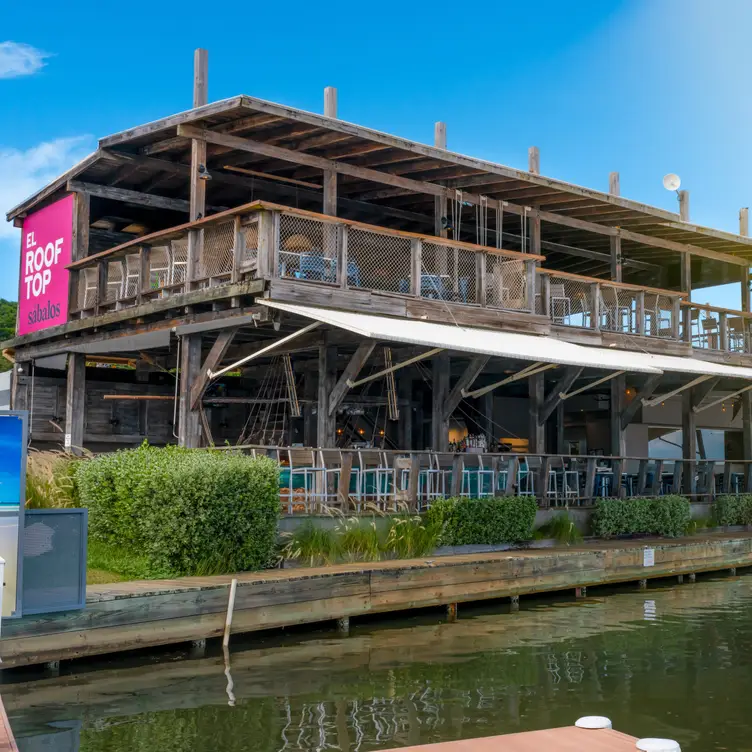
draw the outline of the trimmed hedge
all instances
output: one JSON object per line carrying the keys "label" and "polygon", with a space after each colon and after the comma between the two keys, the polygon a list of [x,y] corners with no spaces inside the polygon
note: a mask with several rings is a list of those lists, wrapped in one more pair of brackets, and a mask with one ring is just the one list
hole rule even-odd
{"label": "trimmed hedge", "polygon": [[440,544],[450,546],[487,544],[491,545],[523,541],[531,539],[537,508],[536,502],[533,498],[523,497],[507,497],[471,498],[462,497],[436,500],[426,514],[428,524],[441,524]]}
{"label": "trimmed hedge", "polygon": [[592,520],[593,534],[598,537],[610,537],[616,535],[639,534],[650,534],[668,537],[678,537],[684,535],[690,520],[690,501],[684,497],[673,495],[658,497],[643,497],[620,499],[612,498],[598,499]]}
{"label": "trimmed hedge", "polygon": [[156,448],[145,445],[139,448],[101,455],[76,467],[76,482],[80,503],[89,509],[89,535],[95,540],[115,545],[148,558],[154,577],[243,571],[271,566],[275,556],[278,520],[280,512],[277,463],[265,458],[254,459],[237,453],[182,449],[176,447]]}
{"label": "trimmed hedge", "polygon": [[715,499],[712,507],[714,519],[717,525],[721,526],[744,525],[752,525],[752,495],[747,494],[743,495],[722,495]]}

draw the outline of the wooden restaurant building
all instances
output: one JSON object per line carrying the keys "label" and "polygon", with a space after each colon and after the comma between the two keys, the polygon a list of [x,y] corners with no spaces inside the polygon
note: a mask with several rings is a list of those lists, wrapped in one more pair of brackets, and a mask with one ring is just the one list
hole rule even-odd
{"label": "wooden restaurant building", "polygon": [[[401,493],[412,500],[442,493],[534,493],[544,500],[590,499],[595,495],[680,491],[697,496],[752,488],[752,337],[747,210],[741,209],[739,234],[694,225],[690,220],[688,192],[680,190],[678,214],[621,197],[618,173],[611,173],[607,193],[542,176],[537,148],[530,148],[528,170],[515,169],[450,151],[444,123],[437,123],[429,146],[338,119],[336,89],[325,89],[323,116],[243,95],[208,103],[206,52],[196,51],[192,109],[103,138],[95,152],[6,214],[22,231],[19,327],[16,338],[1,345],[14,362],[12,407],[31,411],[32,441],[102,451],[140,443],[255,447],[279,456],[298,477],[307,503],[313,495],[312,476],[333,477],[342,499]],[[741,311],[692,303],[691,291],[725,282],[741,285]]]}

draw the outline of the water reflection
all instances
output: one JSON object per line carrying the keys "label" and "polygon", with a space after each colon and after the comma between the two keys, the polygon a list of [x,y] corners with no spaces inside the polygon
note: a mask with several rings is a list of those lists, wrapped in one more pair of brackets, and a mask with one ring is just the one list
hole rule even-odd
{"label": "water reflection", "polygon": [[227,670],[222,656],[130,666],[112,662],[102,670],[4,685],[2,694],[22,752],[77,752],[210,750],[275,752],[350,751],[358,752],[567,724],[583,713],[609,715],[616,727],[633,734],[676,737],[684,750],[749,749],[746,705],[752,640],[752,576],[636,592],[623,591],[582,602],[540,602],[511,614],[506,607],[462,610],[458,623],[438,623],[435,613],[399,622],[355,628],[350,638],[341,639],[329,634],[273,642],[256,640],[231,654],[233,708],[229,703]]}

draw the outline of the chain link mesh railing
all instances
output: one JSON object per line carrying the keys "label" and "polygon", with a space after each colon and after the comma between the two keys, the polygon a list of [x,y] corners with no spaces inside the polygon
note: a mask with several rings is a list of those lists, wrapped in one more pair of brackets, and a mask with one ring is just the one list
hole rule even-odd
{"label": "chain link mesh railing", "polygon": [[627,288],[613,286],[605,284],[599,285],[600,299],[599,307],[600,311],[600,328],[605,331],[633,334],[638,333],[637,318],[637,293]]}
{"label": "chain link mesh railing", "polygon": [[505,259],[493,254],[485,254],[486,305],[492,307],[515,310],[527,310],[529,304],[526,275],[526,262],[522,260]]}
{"label": "chain link mesh railing", "polygon": [[122,261],[115,261],[107,263],[107,272],[105,289],[100,297],[100,303],[108,304],[116,302],[123,297],[123,292],[124,274]]}
{"label": "chain link mesh railing", "polygon": [[719,350],[723,349],[721,338],[721,316],[719,312],[700,308],[690,307],[689,311],[690,325],[690,338],[693,348],[715,350]]}
{"label": "chain link mesh railing", "polygon": [[83,311],[96,307],[98,303],[98,272],[96,267],[81,269],[78,276],[76,308]]}
{"label": "chain link mesh railing", "polygon": [[220,281],[223,277],[228,282],[232,272],[234,240],[235,233],[234,226],[234,219],[223,223],[209,226],[203,230],[203,242],[201,246],[200,271],[200,276],[215,281]]}
{"label": "chain link mesh railing", "polygon": [[646,292],[644,304],[645,328],[645,336],[665,338],[674,338],[676,327],[674,305],[675,297],[663,294]]}
{"label": "chain link mesh railing", "polygon": [[424,242],[422,246],[420,295],[426,298],[448,300],[469,304],[477,302],[477,281],[478,273],[477,260],[479,254],[467,250],[446,245]]}
{"label": "chain link mesh railing", "polygon": [[281,213],[279,224],[279,266],[278,273],[280,277],[300,279],[319,282],[337,283],[337,264],[339,245],[339,232],[336,224],[317,221],[291,214]]}
{"label": "chain link mesh railing", "polygon": [[259,231],[258,218],[254,219],[242,225],[243,241],[243,252],[242,256],[239,260],[241,271],[257,271],[258,267],[258,251]]}
{"label": "chain link mesh railing", "polygon": [[[593,317],[593,306],[592,283],[585,279],[579,279],[551,274],[548,277],[548,308],[549,318],[555,323],[568,326],[583,328],[592,328],[594,324]],[[545,286],[541,285],[541,290],[546,290]]]}
{"label": "chain link mesh railing", "polygon": [[347,234],[347,253],[348,261],[347,282],[349,287],[364,288],[406,294],[410,294],[411,264],[411,240],[407,238],[350,227]]}

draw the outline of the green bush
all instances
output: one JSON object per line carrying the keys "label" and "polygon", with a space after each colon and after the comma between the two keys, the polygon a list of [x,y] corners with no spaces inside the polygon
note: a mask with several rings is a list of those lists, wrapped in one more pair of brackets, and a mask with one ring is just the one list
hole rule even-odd
{"label": "green bush", "polygon": [[535,539],[553,539],[562,544],[569,545],[581,543],[584,538],[576,526],[575,521],[568,510],[554,515],[549,521],[544,523],[535,530]]}
{"label": "green bush", "polygon": [[277,463],[265,458],[255,459],[236,453],[181,449],[176,447],[156,448],[145,445],[139,448],[101,455],[76,467],[76,482],[80,503],[89,509],[89,534],[93,540],[112,544],[147,558],[155,575],[211,574],[263,568],[274,563],[279,507]]}
{"label": "green bush", "polygon": [[434,502],[427,514],[427,523],[439,525],[441,530],[440,537],[441,544],[452,546],[475,544],[496,544],[518,542],[531,539],[537,508],[536,502],[533,498],[523,497],[493,497],[476,499],[463,497],[459,498],[441,499]]}
{"label": "green bush", "polygon": [[720,526],[743,525],[748,525],[752,524],[752,495],[747,494],[745,495],[724,495],[720,496],[714,501],[712,509],[715,523]]}
{"label": "green bush", "polygon": [[593,533],[598,537],[608,537],[616,535],[637,534],[650,534],[668,537],[679,537],[685,533],[690,519],[690,505],[688,499],[680,496],[668,495],[660,497],[644,497],[621,499],[610,498],[598,500],[592,519]]}

